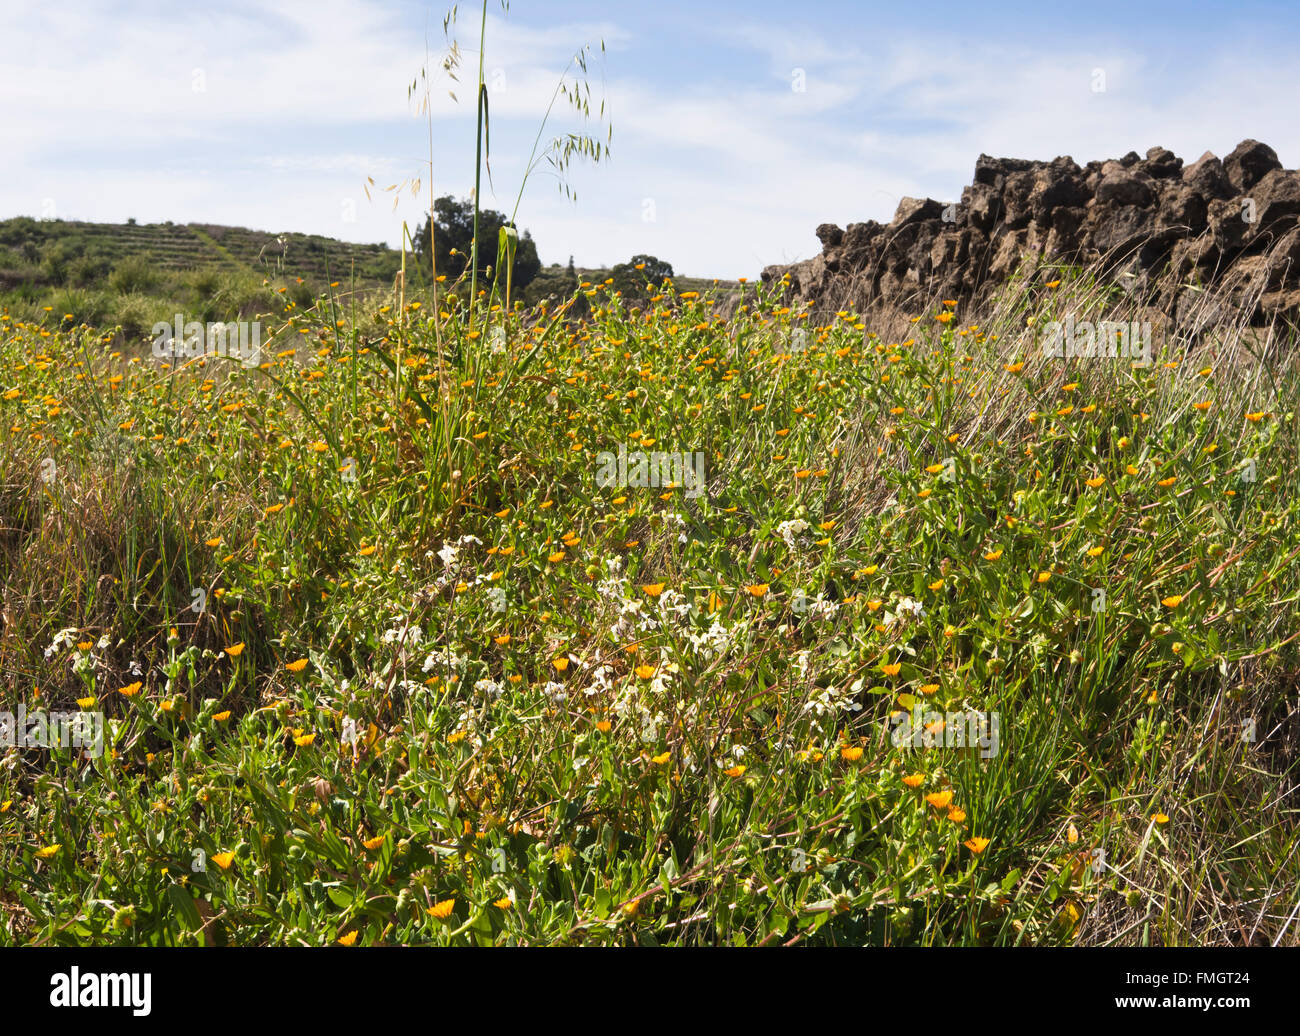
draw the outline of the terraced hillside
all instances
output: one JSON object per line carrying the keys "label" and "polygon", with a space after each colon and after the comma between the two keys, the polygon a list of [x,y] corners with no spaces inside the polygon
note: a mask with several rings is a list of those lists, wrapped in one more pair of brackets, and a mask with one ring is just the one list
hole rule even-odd
{"label": "terraced hillside", "polygon": [[106,272],[129,257],[146,257],[158,270],[175,271],[209,268],[277,273],[319,280],[327,276],[347,276],[354,270],[359,281],[389,283],[401,264],[400,252],[381,244],[356,244],[316,235],[270,232],[207,224],[105,224],[20,217],[0,222],[0,285],[22,281],[42,283],[58,282],[59,265],[80,263],[90,272]]}

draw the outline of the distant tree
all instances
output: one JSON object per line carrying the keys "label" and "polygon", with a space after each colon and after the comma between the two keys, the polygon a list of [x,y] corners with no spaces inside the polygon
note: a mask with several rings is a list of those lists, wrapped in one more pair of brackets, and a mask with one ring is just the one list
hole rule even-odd
{"label": "distant tree", "polygon": [[616,265],[611,272],[615,289],[621,292],[625,299],[641,300],[647,297],[647,285],[651,288],[657,288],[665,278],[672,278],[674,274],[671,264],[650,255],[637,255],[627,262]]}
{"label": "distant tree", "polygon": [[[430,221],[427,217],[416,233],[414,246],[417,257],[422,264],[429,264],[435,258],[438,275],[445,275],[449,281],[455,280],[468,270],[474,240],[473,225],[473,203],[469,200],[445,196],[435,200],[433,246],[430,250]],[[505,214],[493,210],[481,210],[479,214],[478,243],[479,277],[486,279],[488,269],[496,263],[500,228],[511,225]],[[524,231],[517,244],[512,279],[514,293],[521,293],[536,276],[541,267],[535,243],[528,231]]]}

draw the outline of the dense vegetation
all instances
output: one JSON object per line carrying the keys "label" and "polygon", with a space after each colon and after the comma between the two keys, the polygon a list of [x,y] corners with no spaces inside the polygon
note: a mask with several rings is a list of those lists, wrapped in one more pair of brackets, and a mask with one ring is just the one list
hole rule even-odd
{"label": "dense vegetation", "polygon": [[[274,333],[260,369],[209,356],[161,364],[71,311],[0,317],[0,569],[4,570],[0,671],[6,707],[106,713],[106,751],[12,749],[0,768],[0,942],[59,943],[1123,943],[1284,941],[1297,878],[1295,614],[1299,590],[1295,351],[1261,350],[1229,331],[1191,351],[1161,339],[1151,363],[1043,356],[1042,321],[1098,312],[1087,271],[1036,271],[984,321],[937,303],[896,336],[847,311],[817,325],[805,307],[753,286],[725,318],[707,294],[652,282],[634,306],[612,284],[587,287],[561,306],[469,308],[466,289],[358,302],[325,292],[301,306],[268,285],[258,300]],[[944,730],[972,711],[999,719],[997,744],[947,747]],[[637,452],[688,455],[677,478],[638,478]],[[895,744],[890,725],[917,715],[916,743]],[[601,476],[622,447],[628,461],[613,483]]]}
{"label": "dense vegetation", "polygon": [[[0,222],[0,302],[14,317],[39,321],[45,313],[74,313],[79,320],[102,327],[121,326],[119,344],[138,345],[157,321],[171,321],[178,312],[201,322],[251,320],[266,314],[268,290],[280,291],[300,308],[309,307],[327,289],[347,300],[391,291],[402,266],[402,252],[382,245],[358,245],[318,236],[288,233],[278,235],[225,226],[190,224],[93,224],[21,217]],[[635,265],[648,261],[655,284],[673,272],[670,264],[642,255],[610,270],[556,264],[541,266],[532,238],[525,230],[516,260],[513,294],[529,305],[572,298],[580,287],[614,278],[620,288],[634,294],[646,278],[635,274]],[[465,272],[472,243],[472,208],[449,197],[438,200],[438,275],[455,282]],[[414,237],[415,252],[406,256],[412,285],[427,285],[434,272],[428,258],[428,220]],[[495,261],[497,234],[505,218],[488,210],[480,225],[481,273]],[[700,290],[717,282],[686,278],[679,285]]]}

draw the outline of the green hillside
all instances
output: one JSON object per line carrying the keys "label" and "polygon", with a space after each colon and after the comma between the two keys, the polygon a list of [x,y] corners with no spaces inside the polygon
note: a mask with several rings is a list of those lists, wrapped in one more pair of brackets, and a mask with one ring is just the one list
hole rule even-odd
{"label": "green hillside", "polygon": [[125,258],[147,258],[159,271],[191,271],[208,268],[281,274],[316,279],[347,276],[354,270],[359,281],[388,284],[401,266],[401,253],[382,244],[355,244],[321,236],[286,232],[278,234],[244,228],[207,224],[104,224],[61,220],[39,221],[24,216],[0,222],[0,287],[15,287],[24,283],[42,286],[87,286],[106,277]]}

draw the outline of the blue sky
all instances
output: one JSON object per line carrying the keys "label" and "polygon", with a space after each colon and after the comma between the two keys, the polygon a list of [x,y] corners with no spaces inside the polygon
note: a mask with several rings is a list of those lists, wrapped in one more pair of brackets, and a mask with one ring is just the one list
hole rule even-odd
{"label": "blue sky", "polygon": [[[903,195],[956,199],[979,153],[1045,159],[1068,153],[1081,163],[1162,144],[1190,161],[1209,149],[1222,156],[1246,136],[1266,141],[1289,168],[1300,166],[1300,64],[1293,55],[1300,5],[1289,3],[877,3],[656,0],[652,3],[515,0],[507,14],[490,0],[486,65],[491,86],[493,191],[484,180],[484,204],[511,212],[541,118],[570,55],[585,42],[594,45],[589,74],[594,109],[603,96],[614,132],[610,162],[570,170],[576,204],[559,193],[555,179],[538,173],[527,184],[517,218],[536,237],[543,260],[605,266],[647,252],[694,276],[756,276],[764,265],[816,254],[815,225],[889,219]],[[464,53],[458,104],[439,70],[446,7],[394,0],[297,0],[265,6],[246,3],[63,2],[45,6],[0,0],[0,155],[0,214],[112,221],[225,223],[396,245],[428,206],[429,131],[406,93],[425,61],[426,32],[432,60],[433,177],[435,193],[465,195],[472,186],[478,11],[463,3],[454,33]],[[421,196],[385,194],[383,186],[424,178]],[[562,111],[546,135],[582,128]]]}

